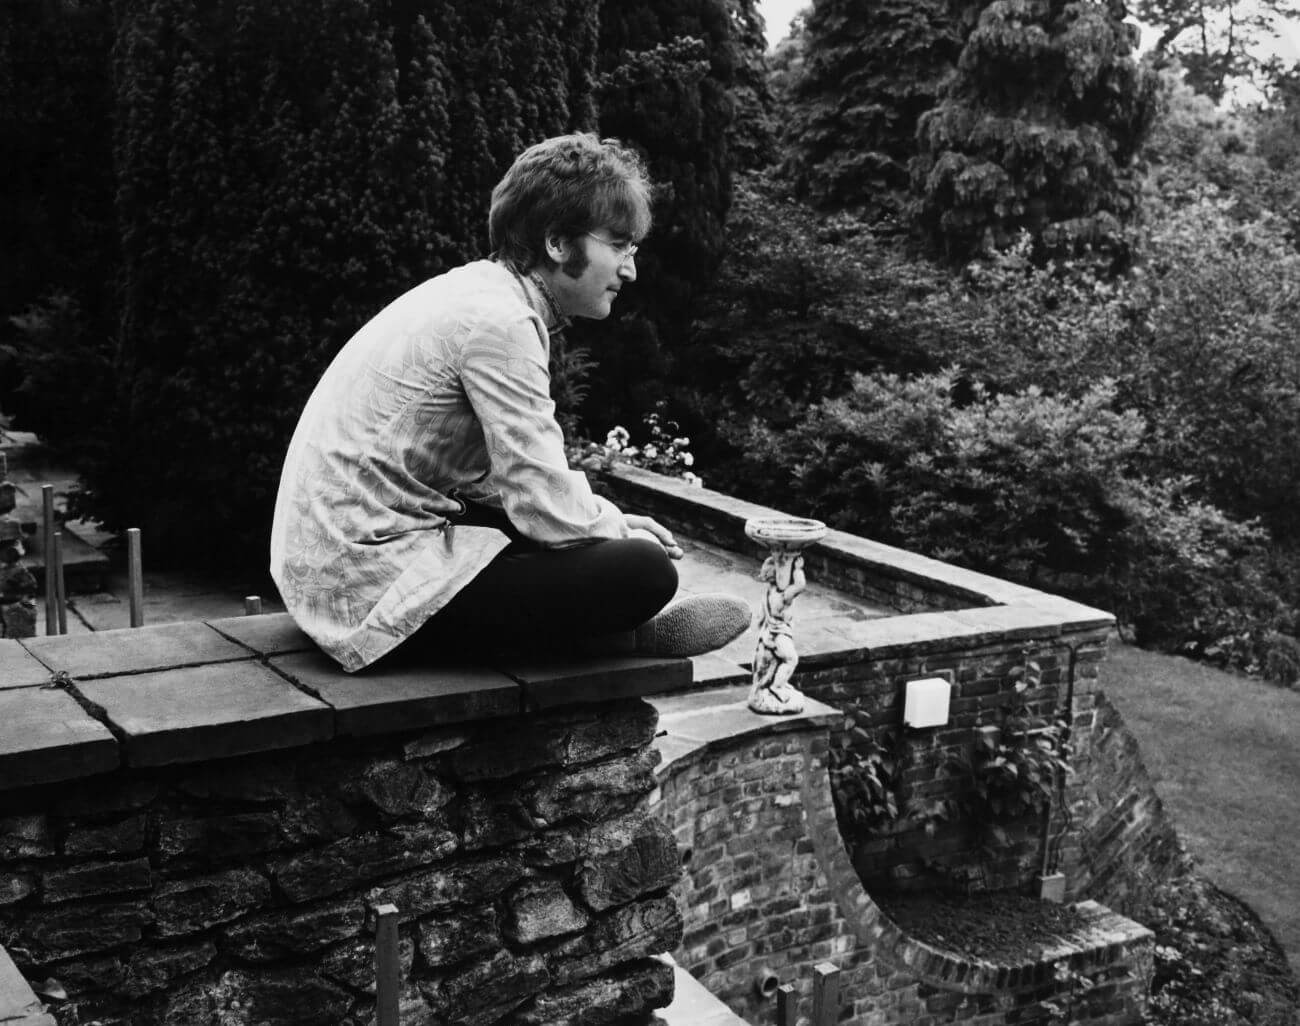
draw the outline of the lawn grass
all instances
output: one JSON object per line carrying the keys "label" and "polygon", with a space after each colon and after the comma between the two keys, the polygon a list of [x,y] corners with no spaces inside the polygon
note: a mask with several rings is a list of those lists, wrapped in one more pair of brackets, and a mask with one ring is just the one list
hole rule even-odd
{"label": "lawn grass", "polygon": [[1284,947],[1294,969],[1300,966],[1300,693],[1227,673],[1188,660],[1115,644],[1102,670],[1101,685],[1139,741],[1146,765],[1178,831],[1206,877],[1251,905]]}

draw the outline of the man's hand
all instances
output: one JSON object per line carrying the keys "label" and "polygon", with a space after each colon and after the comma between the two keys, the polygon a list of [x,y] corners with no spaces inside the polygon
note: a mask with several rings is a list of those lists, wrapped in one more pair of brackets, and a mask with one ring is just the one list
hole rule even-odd
{"label": "man's hand", "polygon": [[656,521],[649,517],[638,515],[625,514],[625,521],[629,529],[630,537],[638,537],[654,541],[661,545],[671,559],[681,559],[684,555],[683,551],[676,543],[671,532]]}

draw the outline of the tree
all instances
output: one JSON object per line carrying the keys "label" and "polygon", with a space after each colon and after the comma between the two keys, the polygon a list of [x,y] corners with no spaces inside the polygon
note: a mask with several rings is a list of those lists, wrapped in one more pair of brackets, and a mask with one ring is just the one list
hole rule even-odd
{"label": "tree", "polygon": [[[113,327],[113,286],[118,258],[112,204],[113,198],[110,55],[114,29],[108,0],[53,5],[36,0],[15,0],[0,6],[0,165],[4,170],[4,187],[0,194],[0,235],[4,240],[4,258],[0,260],[0,386],[4,413],[18,418],[20,425],[55,441],[96,423],[93,409],[74,417],[65,403],[53,400],[32,377],[29,356],[45,360],[42,370],[59,379],[61,392],[96,391]],[[28,330],[57,324],[61,330],[35,347]]]}
{"label": "tree", "polygon": [[791,105],[786,138],[790,151],[783,170],[799,193],[821,208],[851,209],[870,214],[900,214],[907,200],[909,162],[915,154],[917,120],[935,104],[941,85],[957,61],[963,36],[961,7],[950,0],[881,0],[867,4],[846,0],[816,0],[803,23],[803,59],[789,86]]}
{"label": "tree", "polygon": [[1006,243],[1024,229],[1050,250],[1070,249],[1085,244],[1119,250],[1121,227],[1135,209],[1132,160],[1155,117],[1156,75],[1132,60],[1137,27],[1125,24],[1120,0],[996,0],[983,10],[939,104],[919,120],[920,154],[913,167],[913,183],[919,195],[918,222],[937,248],[953,259],[962,259],[981,249]]}
{"label": "tree", "polygon": [[1266,70],[1268,59],[1257,52],[1261,41],[1279,36],[1281,21],[1297,18],[1292,0],[1137,0],[1134,13],[1142,22],[1155,26],[1160,32],[1151,50],[1158,63],[1175,58],[1184,66],[1189,84],[1217,102],[1222,99],[1229,79],[1236,77],[1257,78]]}
{"label": "tree", "polygon": [[[594,0],[546,0],[521,9],[505,0],[449,0],[372,5],[360,0],[237,0],[215,7],[197,0],[121,0],[117,12],[112,124],[122,267],[115,348],[106,374],[109,396],[96,410],[100,431],[71,450],[84,485],[77,508],[113,527],[141,525],[156,559],[182,552],[189,559],[240,557],[260,562],[281,460],[299,410],[325,364],[354,331],[387,301],[428,275],[486,251],[486,213],[491,187],[523,145],[592,122],[597,8]],[[34,333],[48,330],[48,318],[28,325]]]}
{"label": "tree", "polygon": [[578,325],[569,330],[577,342],[591,346],[597,365],[591,396],[583,410],[588,424],[599,434],[616,421],[654,408],[671,373],[673,355],[686,338],[697,296],[713,277],[724,250],[724,220],[731,201],[732,175],[736,162],[731,149],[736,111],[731,92],[748,74],[745,54],[758,43],[751,0],[660,0],[635,4],[606,0],[601,13],[599,68],[602,74],[599,104],[600,132],[633,145],[644,154],[656,185],[654,230],[637,256],[638,283],[623,294],[613,318],[600,324]]}

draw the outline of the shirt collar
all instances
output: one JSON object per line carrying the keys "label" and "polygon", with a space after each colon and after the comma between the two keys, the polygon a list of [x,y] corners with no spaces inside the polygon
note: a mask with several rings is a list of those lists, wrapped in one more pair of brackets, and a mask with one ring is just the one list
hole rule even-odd
{"label": "shirt collar", "polygon": [[520,284],[529,305],[542,319],[549,333],[562,332],[573,322],[564,315],[553,292],[543,277],[535,270],[525,274],[521,274],[512,268],[512,272]]}

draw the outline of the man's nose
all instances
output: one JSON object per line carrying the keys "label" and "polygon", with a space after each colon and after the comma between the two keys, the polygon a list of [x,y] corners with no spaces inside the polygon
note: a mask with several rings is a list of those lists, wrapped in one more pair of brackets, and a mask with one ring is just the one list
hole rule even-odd
{"label": "man's nose", "polygon": [[623,280],[631,282],[636,280],[637,274],[635,263],[635,256],[631,255],[626,258],[619,267],[619,275]]}

